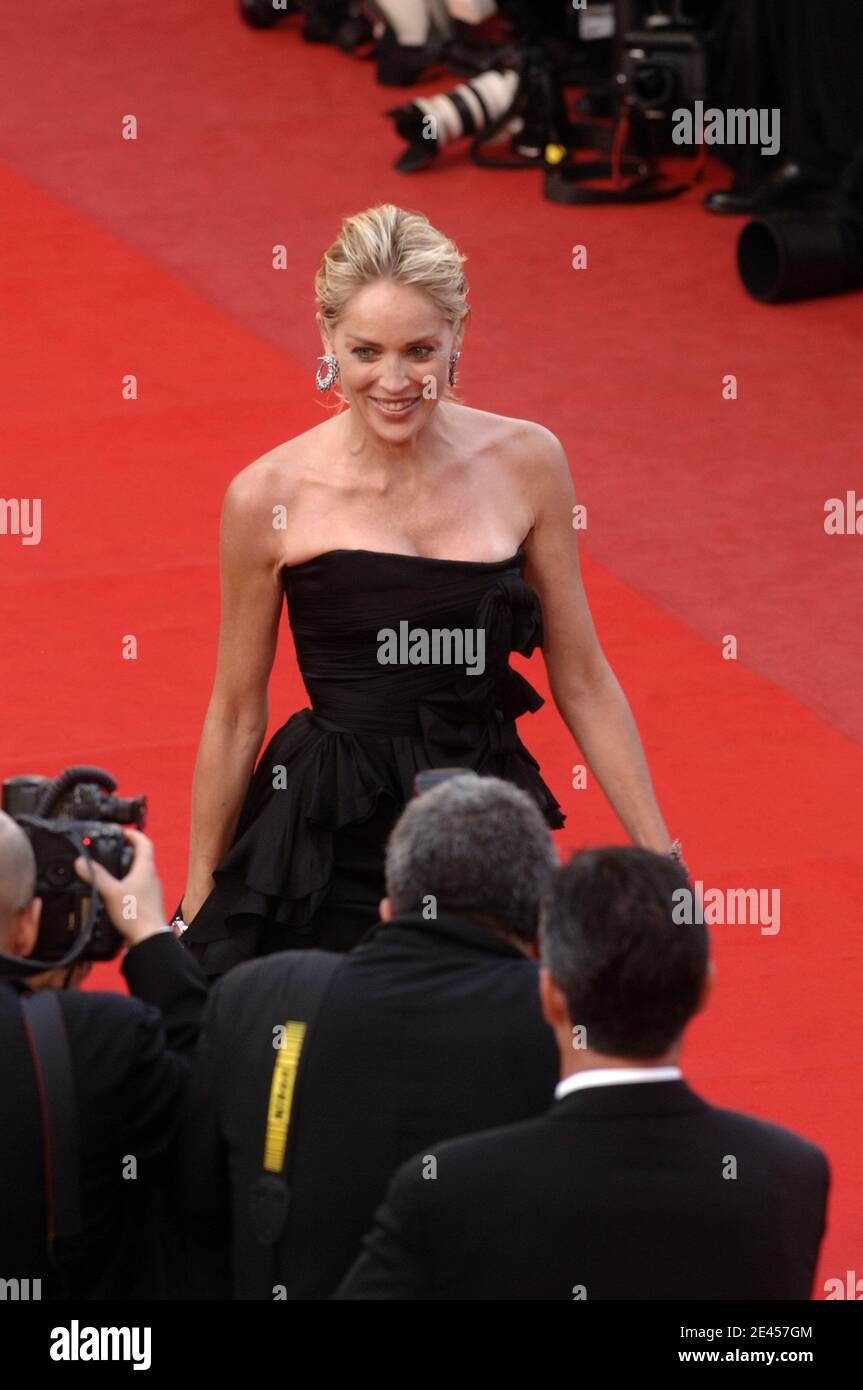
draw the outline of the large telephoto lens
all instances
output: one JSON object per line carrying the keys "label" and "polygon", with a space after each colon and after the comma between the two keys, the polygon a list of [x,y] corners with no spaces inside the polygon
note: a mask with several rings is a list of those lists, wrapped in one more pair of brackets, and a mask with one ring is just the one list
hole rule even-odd
{"label": "large telephoto lens", "polygon": [[765,303],[780,303],[846,292],[863,287],[863,222],[850,214],[843,216],[834,210],[816,211],[787,210],[749,221],[742,230],[737,247],[738,270],[745,288],[756,299]]}

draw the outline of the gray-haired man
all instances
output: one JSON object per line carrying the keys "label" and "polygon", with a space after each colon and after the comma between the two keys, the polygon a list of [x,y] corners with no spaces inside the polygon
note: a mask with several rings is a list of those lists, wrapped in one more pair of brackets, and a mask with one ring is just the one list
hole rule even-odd
{"label": "gray-haired man", "polygon": [[[539,907],[557,861],[544,818],[531,797],[507,782],[468,774],[454,777],[410,802],[388,842],[380,928],[349,955],[331,959],[332,975],[311,1033],[291,1116],[290,1203],[284,1222],[253,1194],[273,1196],[273,1185],[260,1184],[262,1167],[278,1168],[290,1059],[273,1051],[295,1036],[290,1020],[304,1017],[303,979],[312,953],[282,952],[239,967],[220,980],[211,994],[181,1157],[183,1209],[193,1231],[205,1240],[233,1238],[237,1297],[328,1298],[350,1265],[394,1169],[410,1155],[427,1146],[429,1181],[434,1181],[435,1141],[540,1114],[551,1102],[557,1074],[554,1040],[540,1013],[536,962]],[[261,1263],[261,1223],[276,1222],[271,1279]]]}

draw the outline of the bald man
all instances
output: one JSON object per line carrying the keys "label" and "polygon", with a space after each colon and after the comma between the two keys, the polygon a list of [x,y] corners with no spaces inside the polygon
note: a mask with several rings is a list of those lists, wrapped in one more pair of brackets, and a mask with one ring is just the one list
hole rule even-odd
{"label": "bald man", "polygon": [[[30,840],[13,819],[0,810],[0,953],[21,958],[32,958],[37,939],[43,900],[34,896],[36,876],[36,861]],[[38,973],[24,982],[30,990],[50,988],[76,988],[89,972],[89,962],[82,962],[71,967],[71,972],[65,969]]]}
{"label": "bald man", "polygon": [[[75,988],[90,968],[86,962],[16,980],[0,958],[0,1272],[4,1279],[41,1279],[41,1298],[162,1298],[165,1288],[153,1219],[155,1190],[168,1179],[175,1126],[207,995],[206,978],[167,926],[151,841],[137,830],[123,831],[134,852],[133,864],[122,881],[95,865],[98,888],[110,917],[128,947],[121,968],[134,998],[111,993],[81,992]],[[61,1272],[51,1268],[47,1255],[42,1116],[38,1086],[22,1012],[22,999],[37,989],[57,989],[69,1045],[79,1133],[81,1237],[57,1250]],[[0,956],[37,960],[41,900],[35,897],[36,864],[29,838],[15,821],[0,811]],[[121,908],[132,894],[138,908],[133,922],[125,919]],[[75,869],[89,882],[89,869],[78,859]]]}

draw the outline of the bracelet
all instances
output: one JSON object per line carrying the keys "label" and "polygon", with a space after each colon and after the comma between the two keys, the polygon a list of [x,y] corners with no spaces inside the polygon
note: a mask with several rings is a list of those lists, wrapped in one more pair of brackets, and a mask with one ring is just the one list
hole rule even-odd
{"label": "bracelet", "polygon": [[675,839],[672,843],[667,853],[669,858],[674,862],[678,864],[688,879],[690,878],[690,872],[687,864],[682,855],[682,845],[680,839]]}
{"label": "bracelet", "polygon": [[188,924],[184,921],[183,914],[183,901],[182,898],[169,925],[175,936],[180,937],[188,928]]}

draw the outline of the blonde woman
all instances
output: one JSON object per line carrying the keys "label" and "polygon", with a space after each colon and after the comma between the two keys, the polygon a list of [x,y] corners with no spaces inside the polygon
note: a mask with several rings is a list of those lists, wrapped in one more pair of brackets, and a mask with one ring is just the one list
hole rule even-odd
{"label": "blonde woman", "polygon": [[[466,406],[452,392],[469,312],[462,254],[424,216],[385,203],[345,219],[316,276],[317,319],[324,348],[316,384],[325,392],[340,386],[338,410],[316,427],[276,447],[240,472],[226,489],[221,530],[222,611],[217,670],[195,766],[188,878],[178,917],[183,939],[212,977],[252,956],[293,946],[348,951],[378,922],[386,838],[423,769],[458,766],[508,779],[532,794],[552,829],[566,819],[517,732],[514,719],[544,702],[508,663],[509,654],[542,648],[555,705],[633,843],[672,853],[629,705],[600,648],[580,579],[570,473],[561,445],[548,428]],[[255,767],[268,721],[267,688],[285,599],[310,706],[295,713],[271,739]]]}

